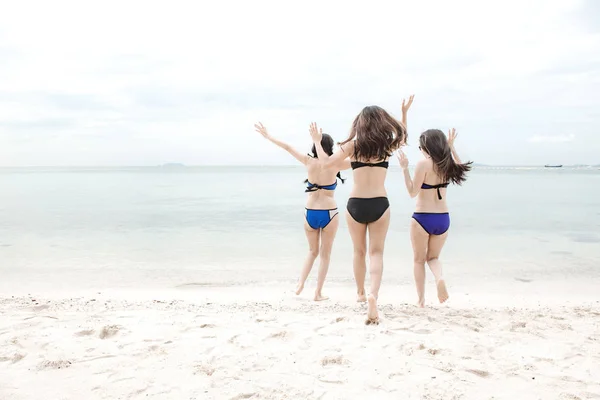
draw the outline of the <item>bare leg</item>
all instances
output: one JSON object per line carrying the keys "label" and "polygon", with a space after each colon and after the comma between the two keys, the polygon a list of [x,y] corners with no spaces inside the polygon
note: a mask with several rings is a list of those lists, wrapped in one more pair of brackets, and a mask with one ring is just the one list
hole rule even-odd
{"label": "bare leg", "polygon": [[440,254],[448,235],[448,231],[442,235],[431,235],[429,239],[427,254],[427,263],[435,278],[439,303],[444,303],[449,297],[442,273],[442,265],[439,259]]}
{"label": "bare leg", "polygon": [[427,251],[429,236],[429,234],[411,217],[410,230],[411,241],[413,249],[414,271],[415,284],[417,289],[418,299],[417,305],[422,308],[425,304],[424,294],[425,292],[425,263],[427,255]]}
{"label": "bare leg", "polygon": [[328,297],[322,295],[322,290],[327,273],[329,268],[331,251],[338,228],[339,224],[339,219],[337,215],[333,217],[333,218],[325,228],[321,230],[321,241],[319,254],[320,256],[320,263],[318,275],[317,286],[314,300],[317,301],[327,300]]}
{"label": "bare leg", "polygon": [[308,241],[309,247],[309,251],[304,264],[298,283],[296,290],[296,295],[299,295],[302,291],[307,278],[310,273],[314,263],[319,254],[319,242],[320,230],[315,230],[310,227],[306,221],[304,222],[305,229],[305,233]]}
{"label": "bare leg", "polygon": [[369,267],[370,277],[370,292],[368,300],[368,306],[367,323],[378,323],[378,318],[377,301],[382,279],[383,265],[383,259],[384,245],[390,222],[390,209],[388,208],[380,219],[372,223],[368,224],[369,244],[369,253],[370,263]]}
{"label": "bare leg", "polygon": [[367,225],[356,222],[346,210],[347,224],[352,239],[354,251],[353,252],[353,267],[355,280],[357,288],[357,302],[366,302],[365,288],[366,268],[366,237]]}

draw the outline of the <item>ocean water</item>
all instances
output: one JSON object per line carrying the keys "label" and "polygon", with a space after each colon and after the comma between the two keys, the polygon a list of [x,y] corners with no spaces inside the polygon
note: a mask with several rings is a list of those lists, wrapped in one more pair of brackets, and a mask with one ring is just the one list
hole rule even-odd
{"label": "ocean water", "polygon": [[[197,167],[169,168],[5,168],[0,170],[0,286],[5,290],[17,286],[59,289],[77,287],[82,288],[179,287],[187,285],[226,285],[291,282],[297,279],[307,248],[303,230],[304,190],[304,169],[295,167]],[[448,278],[465,282],[558,282],[570,280],[600,280],[600,169],[488,168],[473,169],[463,187],[449,187],[448,197],[452,223],[449,238],[441,257]],[[393,214],[385,252],[384,283],[412,283],[412,257],[408,229],[414,202],[405,192],[401,170],[391,167],[386,184]],[[332,284],[352,284],[352,246],[343,211],[340,227],[333,251],[328,279]],[[348,181],[336,191],[337,206],[344,211],[351,186],[351,171],[346,171]],[[316,267],[310,280],[316,279]]]}

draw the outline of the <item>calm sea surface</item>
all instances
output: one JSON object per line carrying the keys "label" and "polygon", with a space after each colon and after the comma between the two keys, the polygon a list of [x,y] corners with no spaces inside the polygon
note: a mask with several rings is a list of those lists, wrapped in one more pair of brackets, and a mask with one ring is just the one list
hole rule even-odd
{"label": "calm sea surface", "polygon": [[[57,288],[84,287],[129,287],[146,286],[173,287],[189,284],[233,284],[293,281],[297,278],[307,247],[303,231],[304,189],[305,170],[294,167],[193,167],[170,169],[150,168],[0,169],[0,279],[6,288],[16,284]],[[442,255],[447,275],[456,280],[490,281],[600,279],[600,169],[561,169],[476,168],[463,187],[450,187],[448,194],[452,222],[449,239]],[[415,203],[406,193],[400,169],[391,168],[386,182],[392,212],[392,221],[386,244],[384,282],[407,283],[412,281],[412,256],[407,227]],[[352,282],[351,242],[343,216],[333,252],[329,280],[340,284]],[[344,210],[353,178],[349,170],[344,175],[350,179],[336,191],[337,206]]]}

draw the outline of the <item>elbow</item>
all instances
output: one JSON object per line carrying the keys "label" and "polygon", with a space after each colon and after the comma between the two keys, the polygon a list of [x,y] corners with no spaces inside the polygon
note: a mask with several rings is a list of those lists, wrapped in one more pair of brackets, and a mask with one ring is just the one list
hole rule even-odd
{"label": "elbow", "polygon": [[417,197],[418,193],[419,192],[409,192],[410,197],[413,198]]}

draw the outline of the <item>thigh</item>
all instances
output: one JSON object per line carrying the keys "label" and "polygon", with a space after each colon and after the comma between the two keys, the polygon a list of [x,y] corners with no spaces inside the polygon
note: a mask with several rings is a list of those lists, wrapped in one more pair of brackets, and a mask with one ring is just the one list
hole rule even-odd
{"label": "thigh", "polygon": [[325,250],[331,250],[339,225],[339,214],[333,217],[327,226],[321,230],[321,235],[320,239],[321,243],[321,248]]}
{"label": "thigh", "polygon": [[305,233],[309,246],[310,250],[316,250],[319,248],[320,230],[316,230],[310,227],[310,226],[305,219],[304,223],[304,227]]}
{"label": "thigh", "polygon": [[355,249],[361,249],[366,252],[366,239],[367,225],[356,222],[346,209],[346,215],[347,223],[351,238]]}
{"label": "thigh", "polygon": [[391,212],[389,207],[380,218],[376,221],[368,224],[369,243],[369,247],[370,251],[378,251],[383,252],[385,241],[389,227],[390,222],[390,218]]}
{"label": "thigh", "polygon": [[431,235],[429,238],[427,252],[427,260],[438,258],[445,243],[448,236],[448,232],[443,233],[445,234],[439,235]]}
{"label": "thigh", "polygon": [[411,218],[410,227],[410,231],[411,243],[413,248],[414,258],[415,261],[426,262],[429,237],[430,236],[417,221]]}

